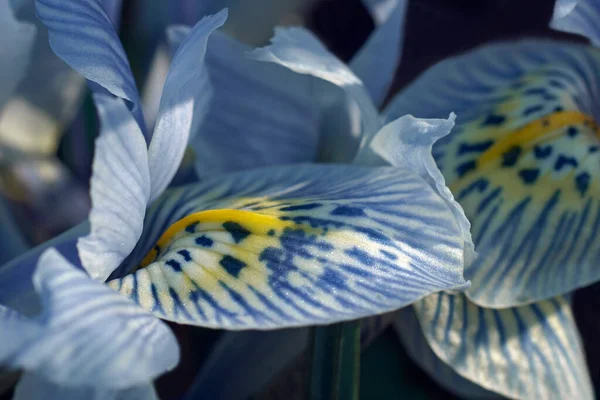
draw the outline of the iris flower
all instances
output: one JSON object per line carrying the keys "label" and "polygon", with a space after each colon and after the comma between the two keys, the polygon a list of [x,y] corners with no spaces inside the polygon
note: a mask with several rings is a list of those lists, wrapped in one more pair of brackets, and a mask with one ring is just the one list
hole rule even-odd
{"label": "iris flower", "polygon": [[[474,255],[465,215],[453,199],[431,157],[431,144],[450,130],[453,121],[401,118],[383,126],[360,79],[341,63],[331,62],[329,53],[304,30],[283,31],[315,52],[266,52],[296,65],[319,65],[322,78],[344,84],[366,140],[357,163],[332,165],[310,164],[280,165],[206,177],[199,183],[165,191],[181,161],[190,136],[209,122],[211,93],[218,94],[204,62],[206,47],[216,55],[229,50],[208,36],[226,20],[225,11],[205,18],[189,30],[178,28],[170,32],[176,49],[164,87],[154,133],[146,129],[137,91],[124,53],[104,8],[95,0],[38,0],[37,14],[50,30],[50,43],[55,52],[91,83],[102,129],[96,146],[91,185],[92,208],[88,234],[78,235],[85,225],[3,267],[0,276],[2,315],[2,364],[26,370],[16,396],[126,398],[149,398],[154,394],[150,380],[177,364],[178,350],[175,339],[160,318],[185,324],[230,329],[267,329],[330,323],[392,311],[440,290],[460,291],[469,286],[462,276],[463,267]],[[272,111],[258,99],[252,105],[266,114]],[[33,274],[33,286],[42,301],[38,305],[29,281]],[[290,73],[278,66],[274,73]],[[379,78],[371,88],[377,93]],[[239,136],[231,135],[232,147]]]}

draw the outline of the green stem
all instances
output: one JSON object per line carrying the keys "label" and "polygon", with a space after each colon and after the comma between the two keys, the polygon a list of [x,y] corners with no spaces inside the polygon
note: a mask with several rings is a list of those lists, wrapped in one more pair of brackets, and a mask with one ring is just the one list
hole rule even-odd
{"label": "green stem", "polygon": [[311,400],[358,400],[359,388],[360,346],[360,319],[326,326],[313,327],[312,352],[309,393]]}

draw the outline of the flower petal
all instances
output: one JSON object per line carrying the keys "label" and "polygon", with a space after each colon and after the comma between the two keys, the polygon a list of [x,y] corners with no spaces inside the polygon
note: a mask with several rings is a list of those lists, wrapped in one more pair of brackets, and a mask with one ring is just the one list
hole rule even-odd
{"label": "flower petal", "polygon": [[2,57],[0,57],[0,109],[16,88],[18,84],[24,76],[30,61],[36,30],[33,25],[26,23],[22,23],[16,20],[11,6],[8,0],[0,2],[0,49],[2,49]]}
{"label": "flower petal", "polygon": [[404,21],[408,6],[408,0],[362,0],[369,10],[376,24],[375,30],[350,62],[350,69],[361,79],[368,91],[374,103],[379,106],[385,99],[400,61],[403,43]]}
{"label": "flower petal", "polygon": [[106,95],[96,95],[95,100],[101,123],[101,132],[96,144],[91,185],[92,209],[90,213],[90,234],[79,240],[77,246],[83,266],[94,279],[104,281],[134,248],[142,232],[145,213],[150,195],[150,179],[146,145],[141,130],[121,99]]}
{"label": "flower petal", "polygon": [[593,392],[579,336],[568,302],[561,297],[524,306],[499,310],[482,308],[469,301],[463,294],[452,295],[440,293],[425,298],[415,303],[414,307],[423,332],[435,354],[452,367],[459,374],[485,388],[511,398],[529,399],[533,398],[582,399],[594,399]]}
{"label": "flower petal", "polygon": [[0,265],[2,265],[22,254],[28,249],[28,245],[22,233],[16,224],[4,200],[0,197]]}
{"label": "flower petal", "polygon": [[314,97],[314,78],[295,73],[279,65],[269,64],[247,58],[249,48],[222,33],[217,32],[210,37],[207,53],[207,65],[215,94],[210,109],[197,134],[190,142],[196,154],[196,171],[201,178],[211,177],[220,173],[271,165],[311,161],[317,157],[319,137],[319,106]]}
{"label": "flower petal", "polygon": [[15,389],[15,394],[12,400],[120,400],[158,400],[158,397],[152,384],[147,384],[131,388],[119,390],[103,388],[62,386],[53,383],[33,373],[26,372],[19,381]]}
{"label": "flower petal", "polygon": [[55,53],[74,69],[81,73],[85,78],[99,86],[93,85],[94,89],[103,88],[114,95],[130,102],[134,116],[143,131],[145,130],[138,92],[135,83],[127,58],[111,21],[100,2],[96,0],[74,0],[66,2],[59,0],[36,0],[36,7],[37,15],[48,28],[50,44]]}
{"label": "flower petal", "polygon": [[[321,101],[338,102],[337,106],[342,108],[333,109],[325,118],[323,130],[324,134],[321,140],[326,153],[323,158],[330,161],[348,162],[356,153],[356,149],[361,139],[373,135],[380,127],[378,112],[373,103],[365,87],[360,80],[346,65],[327,50],[311,32],[301,28],[280,28],[275,29],[275,35],[269,46],[251,51],[250,56],[258,60],[276,63],[284,66],[297,73],[310,75],[328,82],[342,89],[344,95],[340,96],[336,90],[332,91],[330,86],[322,95],[331,99]],[[340,115],[344,118],[349,118],[349,122],[340,121]],[[347,125],[358,120],[356,126]]]}
{"label": "flower petal", "polygon": [[600,3],[596,0],[557,0],[555,4],[553,16],[549,26],[555,30],[582,35],[589,39],[596,46],[600,46],[600,29],[597,22],[600,18]]}
{"label": "flower petal", "polygon": [[191,31],[189,35],[178,48],[166,79],[159,109],[158,118],[154,134],[148,150],[148,159],[152,184],[151,201],[160,195],[168,185],[176,172],[182,160],[192,129],[198,127],[208,109],[208,103],[212,94],[204,59],[208,37],[212,32],[223,24],[227,17],[227,11],[223,10],[213,16],[203,18]]}
{"label": "flower petal", "polygon": [[35,321],[39,332],[22,346],[15,346],[8,360],[10,365],[24,369],[54,383],[67,386],[91,386],[101,388],[124,389],[145,384],[160,374],[174,367],[178,361],[179,353],[176,339],[166,325],[140,308],[129,300],[90,278],[63,258],[55,249],[49,249],[41,256],[34,277],[34,284],[43,301],[44,311]]}
{"label": "flower petal", "polygon": [[142,265],[148,265],[125,277],[108,282],[111,286],[139,302],[141,306],[164,318],[182,323],[231,329],[264,329],[328,323],[381,313],[406,305],[427,294],[441,290],[464,289],[468,284],[461,278],[464,261],[463,239],[446,202],[419,176],[398,168],[368,168],[348,166],[295,165],[231,174],[172,192],[157,202],[147,220],[147,229],[131,258],[138,261],[150,250]]}
{"label": "flower petal", "polygon": [[447,183],[472,224],[472,232],[479,258],[465,269],[465,275],[473,283],[467,294],[475,303],[488,307],[510,307],[559,295],[600,280],[600,271],[597,267],[600,245],[596,238],[600,223],[600,152],[600,132],[593,120],[600,120],[600,113],[597,106],[600,95],[596,82],[600,79],[600,53],[593,48],[545,41],[525,41],[484,47],[471,53],[445,61],[432,68],[394,100],[387,111],[387,119],[410,113],[426,117],[442,117],[454,109],[459,116],[453,132],[434,146],[434,155]]}

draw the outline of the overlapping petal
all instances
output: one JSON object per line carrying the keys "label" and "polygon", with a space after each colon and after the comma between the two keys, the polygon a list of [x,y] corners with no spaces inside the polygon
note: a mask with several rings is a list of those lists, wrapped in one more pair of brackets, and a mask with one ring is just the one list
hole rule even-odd
{"label": "overlapping petal", "polygon": [[469,301],[464,294],[453,295],[440,293],[425,298],[415,303],[414,308],[424,335],[435,354],[454,369],[457,373],[485,388],[511,398],[536,398],[561,399],[566,398],[593,399],[594,396],[578,332],[568,302],[560,297],[524,306],[499,310],[482,308]]}
{"label": "overlapping petal", "polygon": [[294,165],[231,174],[172,192],[157,202],[147,218],[147,228],[131,258],[145,261],[139,270],[108,283],[160,317],[182,323],[233,329],[265,329],[332,322],[380,313],[396,309],[432,292],[465,288],[468,284],[461,278],[464,261],[464,240],[447,204],[428,183],[419,176],[399,168],[369,168],[346,166]]}
{"label": "overlapping petal", "polygon": [[549,26],[557,30],[581,35],[587,37],[596,46],[600,46],[600,27],[597,25],[600,18],[600,3],[596,0],[557,0],[556,2],[552,19]]}
{"label": "overlapping petal", "polygon": [[429,70],[407,89],[395,98],[386,111],[386,120],[409,113],[428,118],[443,117],[453,110],[458,114],[457,124],[452,133],[434,146],[434,156],[447,182],[472,224],[472,232],[479,258],[465,270],[465,276],[473,282],[466,296],[482,306],[507,307],[549,298],[600,280],[600,271],[596,267],[600,246],[595,238],[600,227],[599,166],[599,131],[595,122],[600,115],[597,105],[600,98],[600,53],[593,48],[555,42],[531,40],[483,47],[473,52],[444,61]]}
{"label": "overlapping petal", "polygon": [[167,326],[126,298],[90,278],[63,258],[55,249],[49,249],[41,256],[34,278],[35,289],[43,299],[43,312],[34,320],[12,314],[7,324],[7,316],[3,312],[2,337],[17,337],[18,341],[12,340],[2,341],[2,363],[34,372],[37,377],[60,385],[120,389],[127,389],[146,384],[152,379],[175,366],[179,357],[177,342]]}

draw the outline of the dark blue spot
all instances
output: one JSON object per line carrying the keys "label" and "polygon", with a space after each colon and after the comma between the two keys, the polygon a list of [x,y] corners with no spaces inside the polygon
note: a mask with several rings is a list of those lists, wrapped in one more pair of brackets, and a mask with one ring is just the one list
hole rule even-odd
{"label": "dark blue spot", "polygon": [[192,259],[189,251],[184,249],[177,252],[179,254],[183,257],[186,262],[190,262]]}
{"label": "dark blue spot", "polygon": [[547,92],[546,88],[542,88],[544,87],[540,88],[529,88],[522,93],[525,95],[546,95],[547,93]]}
{"label": "dark blue spot", "polygon": [[184,229],[189,233],[194,233],[197,225],[198,225],[198,222],[194,222],[190,224]]}
{"label": "dark blue spot", "polygon": [[569,126],[567,130],[567,135],[570,137],[575,137],[579,132],[579,131],[576,127],[572,126]]}
{"label": "dark blue spot", "polygon": [[246,267],[246,263],[243,262],[229,255],[225,255],[219,263],[228,273],[236,278],[238,277],[241,270]]}
{"label": "dark blue spot", "polygon": [[475,169],[476,169],[476,162],[477,161],[473,160],[472,161],[468,161],[459,165],[456,169],[456,171],[459,177],[462,177],[467,173]]}
{"label": "dark blue spot", "polygon": [[537,159],[544,159],[550,156],[552,152],[552,145],[550,145],[543,147],[536,145],[533,150],[534,150],[534,154]]}
{"label": "dark blue spot", "polygon": [[556,171],[560,171],[563,167],[568,166],[573,166],[571,167],[576,168],[578,167],[578,163],[576,159],[572,157],[568,157],[563,155],[560,155],[557,160],[554,167]]}
{"label": "dark blue spot", "polygon": [[178,262],[172,259],[170,260],[168,260],[165,264],[171,267],[173,270],[177,272],[181,272],[181,264]]}
{"label": "dark blue spot", "polygon": [[560,112],[564,110],[565,109],[561,106],[558,106],[554,108],[554,112]]}
{"label": "dark blue spot", "polygon": [[536,180],[538,177],[540,172],[539,169],[525,169],[520,171],[519,170],[519,175],[522,179],[524,183],[529,184],[533,184]]}
{"label": "dark blue spot", "polygon": [[548,81],[548,84],[553,87],[558,88],[565,88],[565,86],[562,82],[552,79]]}
{"label": "dark blue spot", "polygon": [[535,105],[527,108],[523,111],[523,116],[528,116],[532,114],[543,110],[543,105]]}
{"label": "dark blue spot", "polygon": [[213,244],[214,243],[212,239],[204,235],[199,237],[198,236],[195,240],[195,243],[203,247],[211,247]]}
{"label": "dark blue spot", "polygon": [[339,206],[332,210],[330,214],[333,215],[345,216],[352,217],[365,216],[364,212],[361,208],[357,207],[345,206]]}
{"label": "dark blue spot", "polygon": [[321,207],[323,205],[319,203],[306,203],[308,204],[303,204],[290,206],[281,208],[280,210],[283,211],[290,211],[305,210],[309,210]]}
{"label": "dark blue spot", "polygon": [[236,243],[239,243],[252,233],[236,222],[230,221],[224,223],[223,222],[223,227],[228,231]]}
{"label": "dark blue spot", "polygon": [[599,147],[597,146],[590,146],[588,150],[589,150],[590,153],[594,153],[598,151]]}
{"label": "dark blue spot", "polygon": [[585,172],[582,172],[575,177],[575,182],[577,190],[578,190],[582,197],[585,196],[586,193],[589,187],[591,177],[590,177],[589,173]]}
{"label": "dark blue spot", "polygon": [[267,233],[268,236],[274,236],[275,234],[276,233],[274,229],[270,229]]}
{"label": "dark blue spot", "polygon": [[500,115],[491,114],[487,116],[487,118],[482,122],[481,126],[496,126],[500,125],[504,123],[507,117]]}
{"label": "dark blue spot", "polygon": [[457,155],[460,155],[468,153],[477,152],[482,152],[486,150],[493,145],[493,140],[489,140],[483,142],[471,144],[467,143],[461,143],[457,152]]}
{"label": "dark blue spot", "polygon": [[500,164],[504,167],[511,167],[515,165],[522,151],[521,147],[519,146],[513,146],[507,151],[502,155],[502,164]]}

